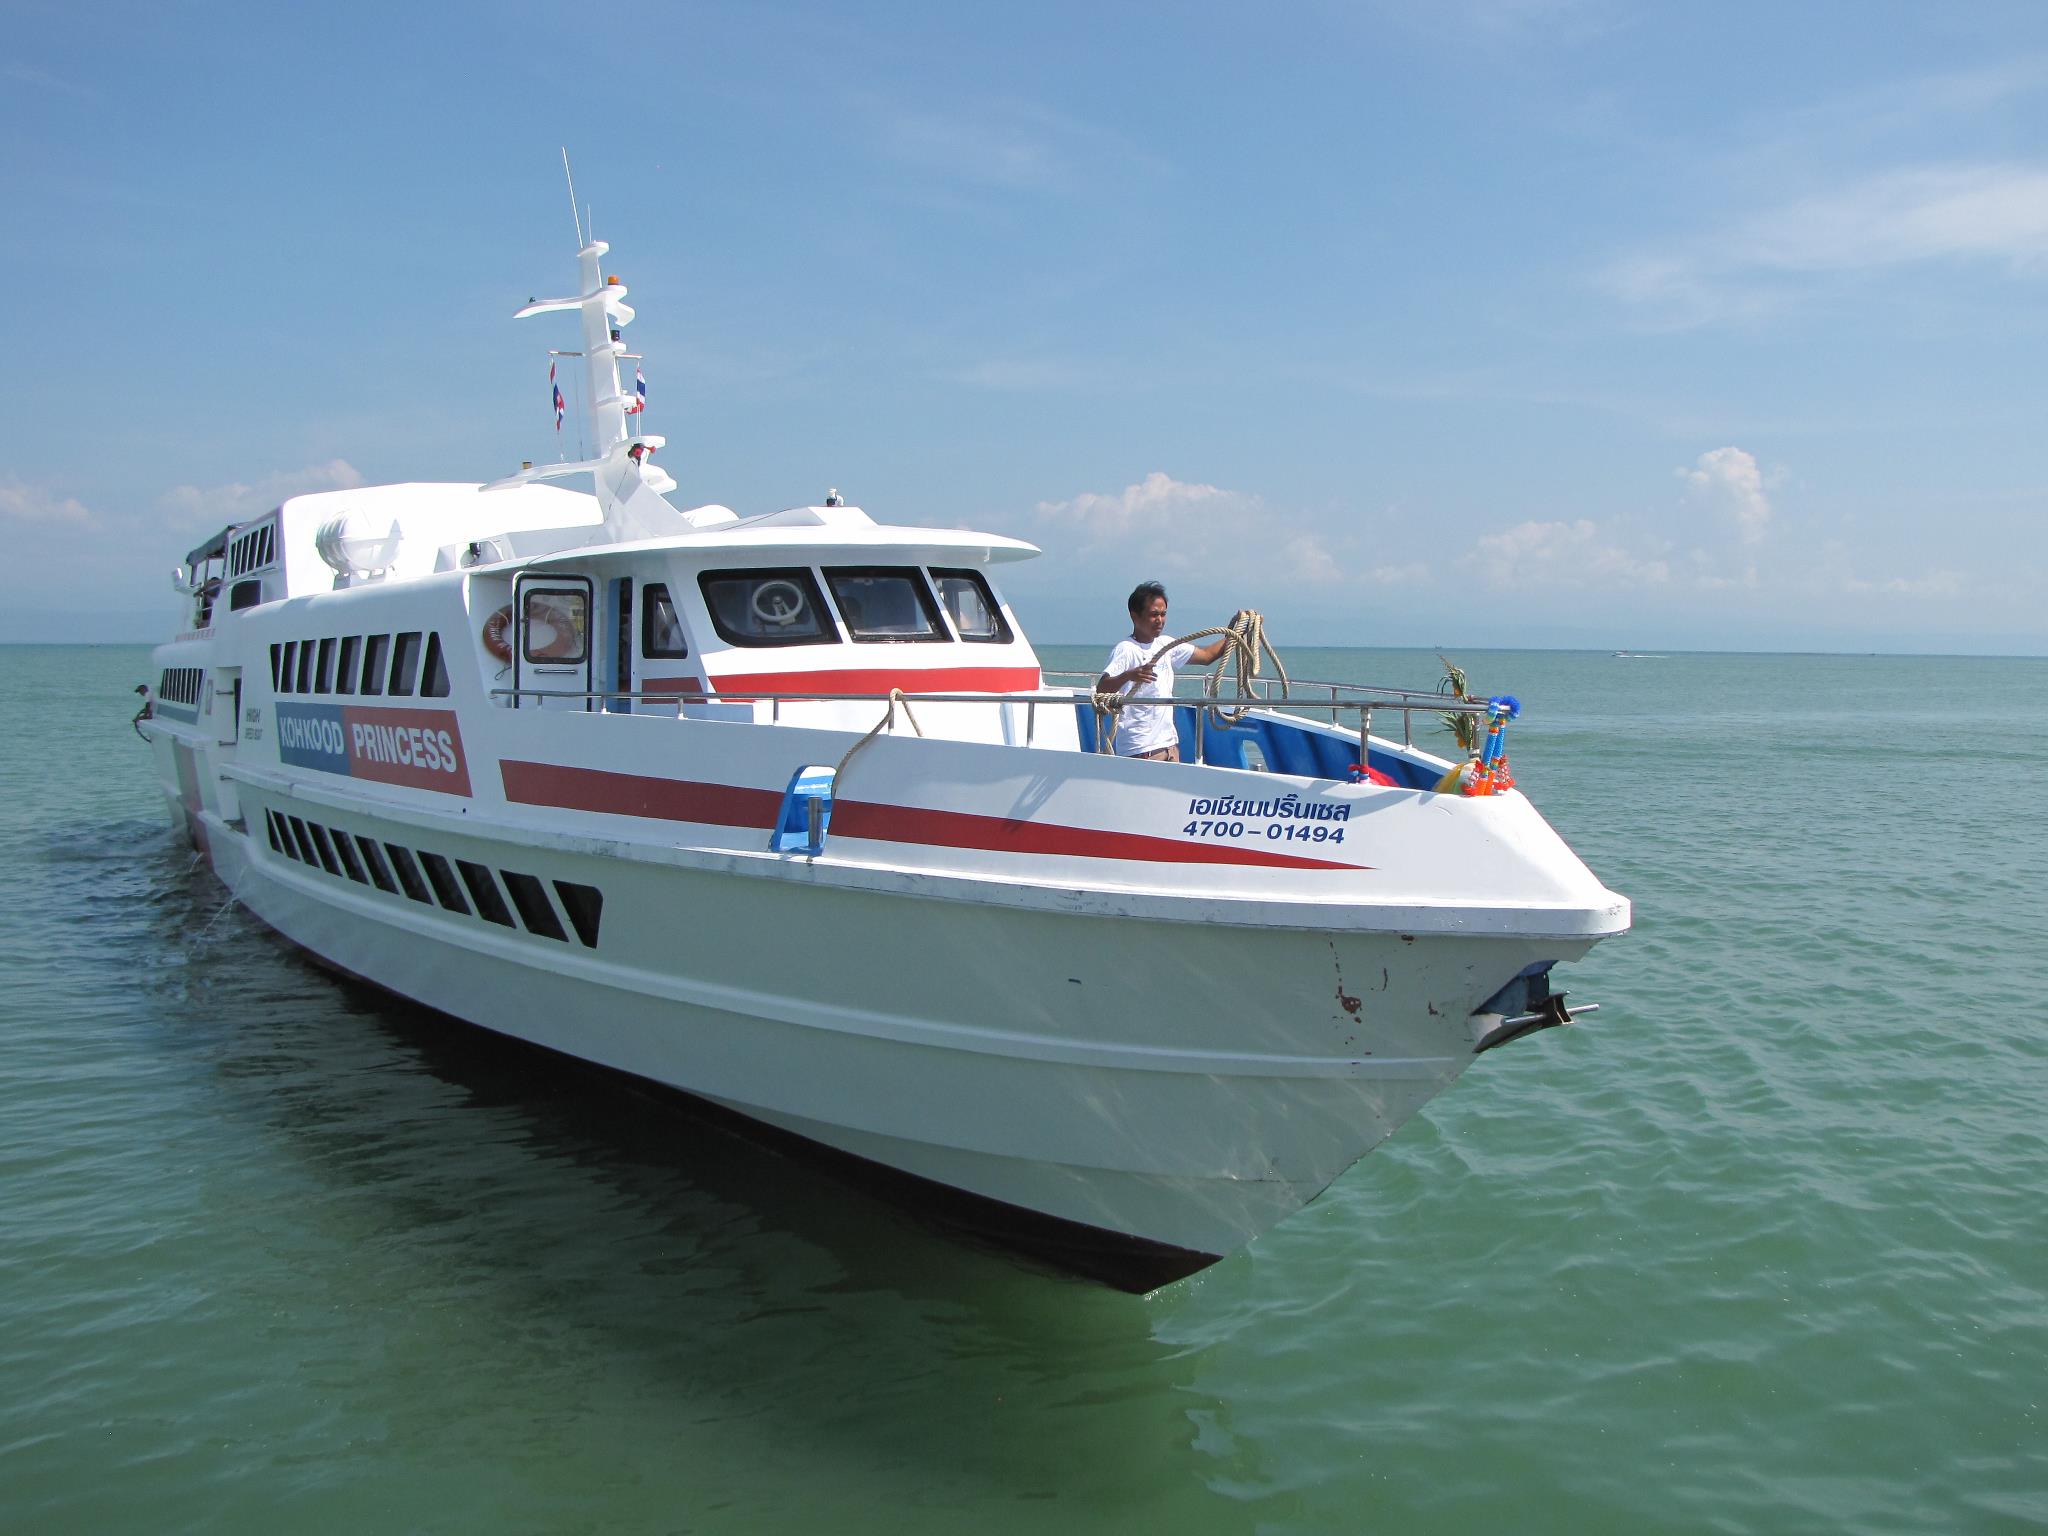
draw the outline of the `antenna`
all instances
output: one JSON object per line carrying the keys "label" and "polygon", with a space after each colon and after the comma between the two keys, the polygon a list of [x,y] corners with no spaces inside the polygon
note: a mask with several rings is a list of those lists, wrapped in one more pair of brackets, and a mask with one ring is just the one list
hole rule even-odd
{"label": "antenna", "polygon": [[572,209],[572,220],[576,221],[577,242],[579,250],[585,245],[582,222],[578,212],[578,205],[574,194],[573,179],[566,147],[562,146],[561,151]]}

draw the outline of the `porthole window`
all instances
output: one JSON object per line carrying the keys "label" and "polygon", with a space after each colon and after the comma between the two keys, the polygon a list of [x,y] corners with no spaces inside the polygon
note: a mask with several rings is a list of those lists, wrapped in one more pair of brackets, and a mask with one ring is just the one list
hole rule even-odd
{"label": "porthole window", "polygon": [[851,639],[864,643],[895,643],[945,640],[936,607],[919,571],[914,568],[868,567],[826,568],[824,575]]}
{"label": "porthole window", "polygon": [[818,585],[808,569],[798,568],[714,571],[701,574],[698,581],[716,632],[732,646],[760,647],[838,643],[839,635],[827,619]]}

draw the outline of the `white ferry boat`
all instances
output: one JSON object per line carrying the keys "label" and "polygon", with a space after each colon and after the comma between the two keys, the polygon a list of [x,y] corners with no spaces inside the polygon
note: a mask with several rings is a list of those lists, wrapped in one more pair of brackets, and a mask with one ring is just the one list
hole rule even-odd
{"label": "white ferry boat", "polygon": [[[754,1122],[894,1172],[1039,1256],[1130,1289],[1150,1289],[1213,1263],[1305,1205],[1493,1045],[1570,1017],[1550,971],[1629,926],[1629,902],[1603,887],[1521,794],[1438,792],[1452,764],[1412,746],[1412,722],[1446,706],[1436,695],[1325,683],[1240,701],[1241,719],[1176,705],[1183,763],[1113,755],[1089,688],[1047,677],[997,577],[1034,547],[997,535],[885,524],[829,496],[824,504],[743,517],[720,505],[678,510],[618,369],[632,312],[595,239],[581,249],[579,292],[518,311],[578,313],[597,455],[483,484],[400,484],[299,496],[194,548],[179,571],[191,626],[155,653],[161,677],[146,734],[173,816],[250,913],[325,964],[461,1020],[686,1092]],[[544,482],[587,475],[588,493]]]}

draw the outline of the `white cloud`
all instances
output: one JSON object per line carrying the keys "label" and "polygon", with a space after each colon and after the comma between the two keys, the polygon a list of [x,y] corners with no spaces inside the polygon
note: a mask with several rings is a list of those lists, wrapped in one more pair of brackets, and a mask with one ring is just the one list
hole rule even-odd
{"label": "white cloud", "polygon": [[1992,259],[2020,267],[2038,266],[2048,254],[2048,171],[2036,166],[1992,164],[1909,168],[1881,174],[1835,193],[1802,199],[1754,221],[1734,237],[1728,257],[1733,263],[1800,272],[1839,270],[1957,257]]}
{"label": "white cloud", "polygon": [[100,521],[91,510],[75,498],[27,484],[16,478],[10,477],[0,483],[0,521],[40,526],[67,526],[77,528],[97,527]]}
{"label": "white cloud", "polygon": [[1207,484],[1179,482],[1162,471],[1155,471],[1117,493],[1083,492],[1067,501],[1038,503],[1034,511],[1048,520],[1084,525],[1089,531],[1091,543],[1135,531],[1162,531],[1177,524],[1183,511],[1218,501],[1237,502],[1241,511],[1249,508],[1254,499]]}
{"label": "white cloud", "polygon": [[1465,558],[1495,588],[1521,587],[1536,581],[1551,587],[1616,588],[1667,584],[1672,576],[1667,560],[1641,557],[1623,548],[1590,519],[1570,521],[1526,521],[1498,533],[1480,536]]}
{"label": "white cloud", "polygon": [[162,495],[160,505],[187,525],[212,527],[238,522],[271,509],[288,496],[318,491],[351,489],[364,484],[362,474],[346,461],[338,458],[295,470],[276,473],[254,483],[233,482],[206,488],[181,484]]}
{"label": "white cloud", "polygon": [[1727,446],[1701,454],[1691,469],[1681,467],[1674,472],[1686,486],[1689,498],[1696,504],[1731,519],[1743,543],[1760,542],[1774,514],[1765,486],[1763,474],[1754,456],[1739,447]]}
{"label": "white cloud", "polygon": [[1846,573],[1842,579],[1842,590],[1853,595],[1892,595],[1933,598],[1950,598],[1960,595],[1966,585],[1962,573],[1950,570],[1936,570],[1916,578],[1895,577],[1872,581]]}
{"label": "white cloud", "polygon": [[1938,262],[1991,262],[2022,275],[2048,269],[2048,166],[2022,163],[1992,162],[1904,166],[1797,197],[1747,217],[1721,221],[1723,231],[1663,249],[1640,250],[1616,258],[1603,272],[1601,282],[1612,295],[1666,324],[1687,325],[1757,317],[1790,299],[1794,284],[1824,275]]}
{"label": "white cloud", "polygon": [[1343,532],[1345,513],[1319,519],[1314,527],[1304,515],[1282,513],[1256,495],[1198,482],[1183,482],[1162,471],[1155,471],[1116,492],[1083,492],[1066,500],[1039,502],[1033,513],[1042,542],[1088,558],[1165,574],[1219,576],[1268,589],[1282,584],[1326,588],[1352,579],[1353,540]]}

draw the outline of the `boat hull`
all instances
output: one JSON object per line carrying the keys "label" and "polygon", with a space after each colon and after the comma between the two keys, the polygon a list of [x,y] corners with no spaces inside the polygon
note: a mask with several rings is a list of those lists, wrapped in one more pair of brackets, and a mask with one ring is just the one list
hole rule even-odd
{"label": "boat hull", "polygon": [[400,846],[425,842],[446,857],[604,889],[604,943],[596,951],[442,911],[293,860],[204,811],[196,817],[218,872],[254,915],[325,962],[402,996],[482,1027],[686,1092],[767,1127],[1058,1227],[1064,1239],[1031,1244],[1073,1267],[1138,1284],[1161,1283],[1239,1247],[1300,1208],[1454,1079],[1473,1058],[1476,1007],[1525,966],[1575,958],[1591,939],[1271,928],[1103,914],[1099,903],[1026,909],[968,900],[911,877],[885,890],[796,879],[786,863],[743,872],[725,861],[653,862],[493,836],[482,826],[460,836],[333,806],[318,813],[328,826]]}

